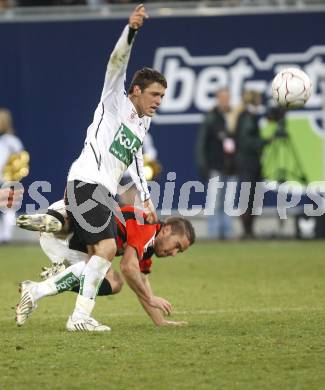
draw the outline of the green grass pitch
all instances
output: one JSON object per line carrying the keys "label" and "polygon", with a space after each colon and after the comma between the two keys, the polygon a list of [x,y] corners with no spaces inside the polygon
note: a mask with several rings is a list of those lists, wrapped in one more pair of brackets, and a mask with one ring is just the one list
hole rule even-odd
{"label": "green grass pitch", "polygon": [[[98,298],[94,314],[95,318],[112,327],[112,332],[103,334],[71,334],[65,331],[65,322],[73,307],[76,295],[69,293],[44,299],[23,328],[17,328],[14,322],[14,308],[18,298],[17,285],[20,280],[37,278],[40,266],[46,264],[45,257],[37,246],[16,246],[0,247],[1,277],[0,333],[1,337],[0,389],[148,389],[152,390],[195,389],[273,389],[296,389],[317,390],[325,388],[325,246],[323,242],[291,242],[196,243],[188,252],[171,259],[156,259],[151,279],[154,292],[172,301],[174,308],[173,319],[189,321],[189,326],[182,328],[156,328],[150,321],[127,286],[117,296]],[[114,259],[114,268],[118,267],[119,259]]]}

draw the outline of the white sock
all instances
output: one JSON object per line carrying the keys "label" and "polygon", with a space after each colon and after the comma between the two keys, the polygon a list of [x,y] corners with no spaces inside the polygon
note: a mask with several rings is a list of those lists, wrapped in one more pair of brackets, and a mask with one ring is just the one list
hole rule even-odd
{"label": "white sock", "polygon": [[80,278],[80,288],[78,297],[76,303],[75,309],[72,316],[74,319],[79,318],[85,318],[90,316],[92,311],[95,304],[95,299],[100,285],[110,267],[111,262],[105,259],[95,255],[90,258],[90,260],[86,265]]}
{"label": "white sock", "polygon": [[72,317],[73,320],[82,319],[88,318],[90,316],[95,305],[95,299],[91,299],[83,296],[78,294],[75,307]]}
{"label": "white sock", "polygon": [[80,277],[86,265],[85,262],[79,262],[67,268],[63,271],[56,275],[42,282],[37,283],[32,289],[32,294],[34,298],[35,302],[40,299],[46,296],[55,295],[62,292],[67,291],[79,283]]}

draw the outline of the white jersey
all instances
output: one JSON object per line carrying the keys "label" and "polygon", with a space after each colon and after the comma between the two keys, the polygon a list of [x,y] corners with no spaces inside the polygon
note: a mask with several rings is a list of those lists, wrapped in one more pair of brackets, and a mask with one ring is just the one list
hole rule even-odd
{"label": "white jersey", "polygon": [[77,160],[72,164],[67,181],[78,180],[89,183],[101,184],[115,196],[117,192],[117,188],[123,174],[128,167],[133,180],[141,194],[142,201],[149,198],[149,192],[143,169],[143,163],[142,146],[144,138],[150,124],[150,118],[145,116],[139,117],[133,104],[126,94],[124,86],[127,66],[132,46],[128,41],[129,27],[126,25],[109,59],[105,80],[100,102],[95,112],[93,122],[88,129],[84,148]]}
{"label": "white jersey", "polygon": [[3,176],[3,170],[9,159],[12,154],[17,153],[23,151],[23,145],[19,138],[12,134],[11,134],[5,133],[7,134],[0,134],[0,183],[4,181]]}

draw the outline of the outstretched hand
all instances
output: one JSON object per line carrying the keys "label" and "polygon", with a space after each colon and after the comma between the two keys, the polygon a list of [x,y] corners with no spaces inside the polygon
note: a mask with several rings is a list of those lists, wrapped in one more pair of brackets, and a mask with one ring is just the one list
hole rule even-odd
{"label": "outstretched hand", "polygon": [[158,309],[162,311],[164,315],[170,315],[172,311],[172,305],[168,301],[163,298],[155,296],[152,296],[150,301],[149,304],[149,305]]}
{"label": "outstretched hand", "polygon": [[133,29],[138,29],[143,25],[144,21],[144,19],[146,19],[149,17],[143,4],[141,4],[137,6],[132,13],[129,18],[129,26]]}

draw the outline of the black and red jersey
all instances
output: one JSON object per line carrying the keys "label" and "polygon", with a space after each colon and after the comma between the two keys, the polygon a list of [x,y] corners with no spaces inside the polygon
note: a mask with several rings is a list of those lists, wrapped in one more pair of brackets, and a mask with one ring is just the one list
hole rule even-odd
{"label": "black and red jersey", "polygon": [[[144,212],[132,206],[126,206],[121,208],[122,216],[123,214],[124,221],[120,221],[115,215],[115,219],[117,227],[117,235],[116,237],[117,251],[116,255],[122,255],[126,246],[130,245],[136,250],[139,262],[141,272],[146,274],[151,272],[151,268],[152,262],[151,258],[154,253],[153,246],[156,236],[161,228],[161,224],[149,224],[146,220],[146,216]],[[76,234],[73,234],[69,242],[69,248],[72,249],[87,253],[87,248],[84,242],[80,242]]]}
{"label": "black and red jersey", "polygon": [[157,234],[161,228],[161,224],[149,224],[146,220],[146,216],[144,212],[132,206],[127,206],[120,208],[124,219],[123,224],[116,216],[115,218],[117,225],[117,246],[118,250],[117,254],[122,254],[126,245],[132,246],[137,252],[141,272],[146,273],[150,273],[152,262],[151,258],[154,252],[153,249],[153,245]]}

